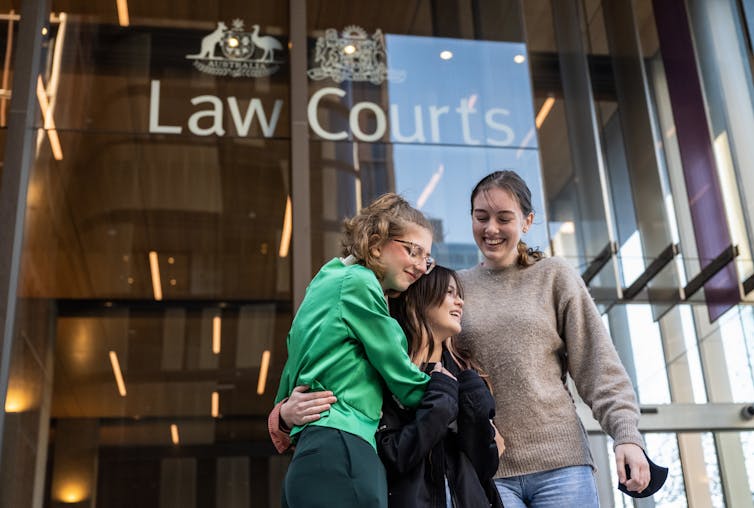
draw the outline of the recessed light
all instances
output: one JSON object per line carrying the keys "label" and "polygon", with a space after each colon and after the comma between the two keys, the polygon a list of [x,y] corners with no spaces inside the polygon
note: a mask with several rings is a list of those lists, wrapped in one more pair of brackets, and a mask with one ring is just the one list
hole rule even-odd
{"label": "recessed light", "polygon": [[451,51],[447,50],[444,50],[440,52],[440,58],[444,60],[449,60],[453,57],[453,53]]}

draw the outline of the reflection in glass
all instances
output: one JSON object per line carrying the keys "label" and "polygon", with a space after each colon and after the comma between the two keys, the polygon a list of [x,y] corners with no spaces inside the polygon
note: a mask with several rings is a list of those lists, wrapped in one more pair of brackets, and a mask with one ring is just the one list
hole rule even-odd
{"label": "reflection in glass", "polygon": [[722,340],[733,402],[749,402],[754,401],[754,307],[740,305],[733,308],[720,319],[720,336]]}
{"label": "reflection in glass", "polygon": [[[338,85],[324,80],[310,82],[309,122],[320,141],[311,142],[311,153],[314,194],[313,217],[322,217],[321,237],[315,236],[313,244],[320,263],[338,252],[331,247],[339,231],[340,221],[384,191],[398,191],[427,215],[436,227],[433,253],[439,263],[457,268],[472,266],[479,260],[470,229],[469,196],[475,183],[492,170],[513,169],[522,175],[531,188],[537,217],[525,240],[532,246],[548,249],[547,230],[528,68],[520,58],[527,51],[522,43],[478,41],[385,34],[386,59],[385,83],[381,85],[355,80]],[[342,37],[348,41],[349,34],[330,31],[328,37]],[[309,64],[321,72],[323,63],[321,58]],[[325,44],[321,37],[316,44],[320,48]],[[348,68],[348,60],[340,63]],[[333,54],[335,60],[344,58]]]}
{"label": "reflection in glass", "polygon": [[[702,433],[701,438],[705,464],[706,472],[706,476],[703,480],[708,482],[711,501],[713,506],[716,508],[725,506],[723,494],[716,448],[714,440],[714,435],[711,433]],[[742,432],[742,440],[744,434]]]}
{"label": "reflection in glass", "polygon": [[671,403],[665,360],[659,327],[652,317],[651,306],[639,304],[625,306],[630,333],[637,379],[637,394],[641,404],[658,404]]}

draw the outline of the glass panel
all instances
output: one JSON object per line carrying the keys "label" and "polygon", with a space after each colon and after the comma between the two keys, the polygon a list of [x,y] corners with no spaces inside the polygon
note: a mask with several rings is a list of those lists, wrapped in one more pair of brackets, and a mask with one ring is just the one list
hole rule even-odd
{"label": "glass panel", "polygon": [[618,268],[613,257],[614,219],[605,215],[608,184],[604,152],[597,127],[599,120],[598,102],[605,99],[603,85],[611,74],[604,55],[606,44],[604,27],[594,21],[600,18],[601,6],[599,2],[551,2],[536,0],[524,3],[524,19],[531,58],[538,131],[548,214],[550,218],[549,232],[552,237],[552,253],[570,260],[576,269],[584,275],[591,293],[603,312],[617,301]]}
{"label": "glass panel", "polygon": [[[548,244],[526,46],[515,40],[521,32],[511,25],[509,15],[502,16],[499,7],[486,4],[468,10],[462,5],[422,2],[409,27],[383,15],[357,17],[364,25],[340,26],[333,2],[312,5],[314,12],[326,11],[333,16],[319,16],[310,27],[310,76],[309,123],[314,135],[311,143],[313,240],[314,260],[320,264],[336,254],[341,221],[382,193],[396,190],[427,214],[436,227],[433,252],[439,263],[458,268],[470,267],[479,260],[471,234],[468,199],[475,182],[495,169],[513,169],[521,173],[532,189],[537,217],[527,236],[526,243],[546,249]],[[491,17],[508,20],[501,29],[485,33]],[[457,16],[456,23],[440,17],[452,11]],[[355,8],[352,1],[341,5],[346,10]]]}
{"label": "glass panel", "polygon": [[743,451],[743,455],[745,459],[749,488],[752,494],[752,498],[754,501],[754,432],[740,432]]}
{"label": "glass panel", "polygon": [[653,461],[659,464],[670,466],[667,480],[662,489],[652,497],[657,508],[676,508],[687,506],[687,501],[682,468],[676,435],[671,433],[653,433],[644,435],[647,448],[653,452]]}
{"label": "glass panel", "polygon": [[[747,39],[745,24],[736,1],[707,2],[692,0],[689,4],[689,16],[693,33],[700,75],[704,84],[705,104],[709,120],[717,173],[732,243],[738,246],[739,254],[736,263],[740,280],[744,280],[754,273],[751,248],[752,238],[747,234],[745,204],[754,198],[750,188],[754,182],[746,169],[754,163],[754,146],[748,142],[750,133],[754,128],[754,118],[750,112],[754,99],[754,84],[751,73],[750,47],[751,41]],[[751,221],[751,207],[747,213]]]}
{"label": "glass panel", "polygon": [[703,451],[706,470],[706,478],[708,482],[712,506],[721,508],[725,506],[722,488],[722,483],[720,477],[720,470],[717,457],[717,453],[714,441],[714,435],[711,433],[701,433]]}
{"label": "glass panel", "polygon": [[[41,114],[29,189],[19,290],[20,302],[8,400],[30,436],[6,433],[4,442],[24,446],[13,455],[33,477],[17,476],[50,506],[71,502],[81,506],[224,506],[275,505],[278,499],[279,467],[270,474],[266,416],[273,402],[275,376],[285,360],[284,339],[291,321],[290,238],[290,142],[287,2],[207,2],[194,6],[184,2],[132,3],[126,17],[121,3],[53,1],[48,45],[37,87]],[[27,405],[42,407],[42,429],[32,421]],[[31,506],[33,495],[29,494],[8,506]],[[0,492],[8,492],[11,480],[4,477]]]}
{"label": "glass panel", "polygon": [[693,401],[700,404],[708,402],[707,395],[705,387],[703,371],[701,365],[700,354],[698,341],[694,326],[692,311],[690,305],[681,305],[679,308],[683,332],[683,336],[686,349],[686,353],[682,358],[672,359],[668,359],[669,362],[678,361],[686,361],[691,380],[693,395]]}
{"label": "glass panel", "polygon": [[670,394],[661,337],[658,325],[653,320],[650,306],[646,305],[626,305],[627,319],[631,337],[637,380],[637,390],[640,403],[645,404],[659,404],[670,403]]}
{"label": "glass panel", "polygon": [[732,401],[749,403],[754,400],[754,309],[749,306],[737,306],[723,316],[720,321],[720,333],[725,354],[725,360],[731,389]]}

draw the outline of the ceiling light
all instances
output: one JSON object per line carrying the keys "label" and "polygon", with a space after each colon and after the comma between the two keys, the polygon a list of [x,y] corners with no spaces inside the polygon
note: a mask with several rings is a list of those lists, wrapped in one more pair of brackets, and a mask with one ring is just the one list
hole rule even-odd
{"label": "ceiling light", "polygon": [[265,391],[268,372],[271,352],[269,350],[265,350],[262,355],[260,367],[259,377],[258,381],[257,394],[262,395]]}
{"label": "ceiling light", "polygon": [[149,258],[150,270],[152,281],[154,299],[157,301],[161,301],[163,297],[160,278],[159,264],[158,259],[158,255],[156,251],[149,251]]}
{"label": "ceiling light", "polygon": [[292,232],[292,205],[290,197],[289,195],[287,198],[284,216],[284,220],[279,249],[279,257],[284,258],[288,256]]}
{"label": "ceiling light", "polygon": [[84,482],[77,482],[76,479],[71,480],[69,477],[67,483],[57,486],[55,497],[58,501],[61,501],[66,504],[72,504],[79,503],[88,498],[89,494],[87,486]]}
{"label": "ceiling light", "polygon": [[549,114],[553,106],[554,106],[555,100],[553,97],[548,97],[543,104],[535,119],[535,124],[537,128],[540,128]]}
{"label": "ceiling light", "polygon": [[212,323],[212,350],[213,354],[218,355],[221,351],[221,316],[214,316]]}
{"label": "ceiling light", "polygon": [[171,436],[171,440],[174,445],[178,445],[180,442],[179,433],[178,428],[176,424],[171,424],[170,428]]}
{"label": "ceiling light", "polygon": [[431,195],[434,191],[442,176],[444,172],[444,164],[440,164],[437,171],[433,173],[432,177],[425,187],[417,201],[416,205],[417,209],[421,210],[427,200]]}
{"label": "ceiling light", "polygon": [[128,10],[127,0],[116,0],[116,5],[118,14],[119,26],[129,26],[130,22]]}
{"label": "ceiling light", "polygon": [[15,388],[11,386],[8,389],[5,402],[5,411],[8,413],[18,413],[26,411],[30,409],[35,405],[30,393]]}
{"label": "ceiling light", "polygon": [[526,59],[524,55],[520,54],[516,54],[513,59],[515,63],[519,64],[524,63]]}
{"label": "ceiling light", "polygon": [[214,419],[219,417],[219,392],[215,391],[213,391],[211,397],[211,415]]}
{"label": "ceiling light", "polygon": [[471,95],[470,95],[468,100],[467,103],[468,109],[473,112],[475,104],[478,98],[478,94],[473,94]]}
{"label": "ceiling light", "polygon": [[450,51],[448,50],[444,50],[440,52],[440,58],[444,60],[448,60],[452,59],[453,55],[454,54]]}
{"label": "ceiling light", "polygon": [[112,368],[118,389],[119,393],[121,397],[125,397],[127,394],[126,388],[116,352],[114,351],[109,351],[109,356]]}
{"label": "ceiling light", "polygon": [[350,43],[343,48],[343,52],[348,55],[350,55],[356,52],[356,47]]}

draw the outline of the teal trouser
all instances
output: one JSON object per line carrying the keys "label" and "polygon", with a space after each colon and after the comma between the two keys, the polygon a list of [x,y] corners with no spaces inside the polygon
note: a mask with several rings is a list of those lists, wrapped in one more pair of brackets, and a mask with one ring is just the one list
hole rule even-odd
{"label": "teal trouser", "polygon": [[309,426],[301,432],[297,442],[295,452],[285,477],[282,498],[282,508],[387,508],[387,488],[385,470],[374,448],[360,437],[337,429],[319,426]]}

